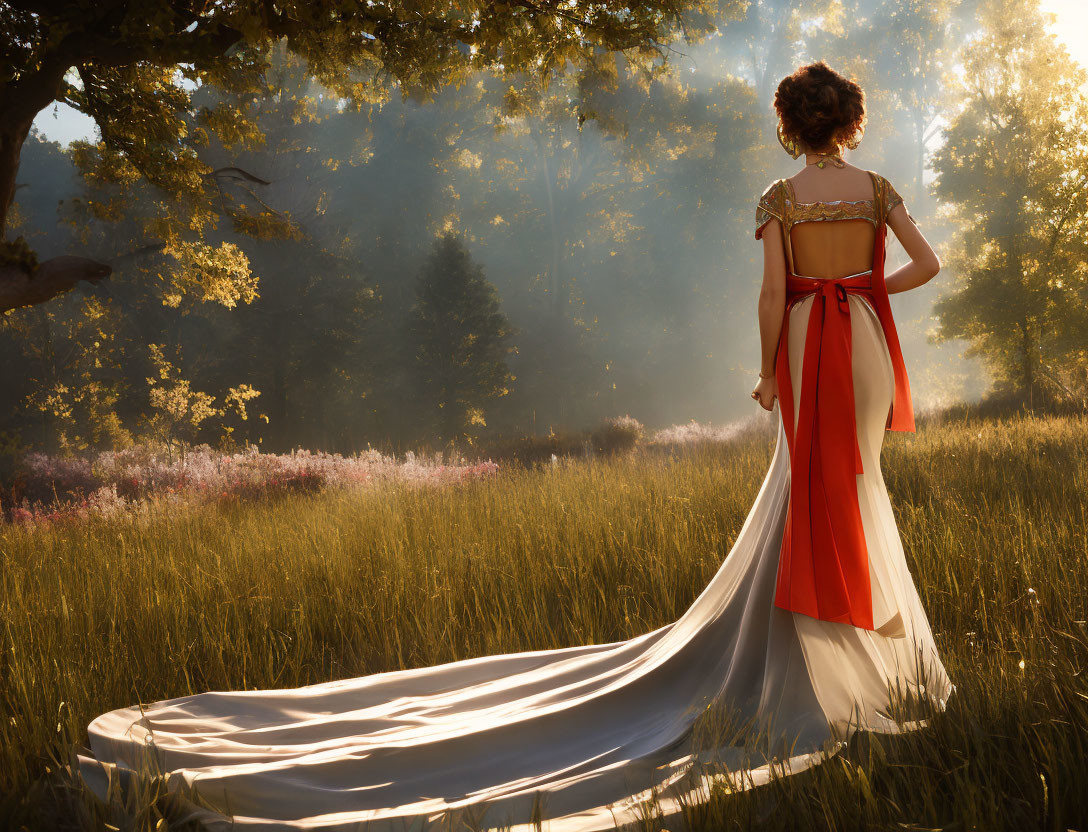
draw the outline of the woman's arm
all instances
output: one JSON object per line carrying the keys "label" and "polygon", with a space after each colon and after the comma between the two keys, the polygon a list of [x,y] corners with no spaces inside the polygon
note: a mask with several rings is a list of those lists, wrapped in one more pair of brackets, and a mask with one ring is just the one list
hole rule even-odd
{"label": "woman's arm", "polygon": [[763,278],[758,304],[758,316],[761,346],[761,376],[751,394],[765,409],[771,410],[778,392],[775,368],[777,350],[785,309],[785,278],[786,270],[781,225],[778,219],[772,218],[764,227],[762,236],[764,261]]}
{"label": "woman's arm", "polygon": [[910,261],[886,276],[885,281],[889,294],[906,291],[925,284],[939,272],[941,265],[937,256],[914,222],[909,217],[904,206],[901,202],[887,214],[887,224],[895,234],[909,257]]}

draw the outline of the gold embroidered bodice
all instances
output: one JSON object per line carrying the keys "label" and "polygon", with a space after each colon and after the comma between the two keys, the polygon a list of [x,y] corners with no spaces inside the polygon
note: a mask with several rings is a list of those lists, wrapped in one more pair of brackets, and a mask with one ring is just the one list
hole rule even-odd
{"label": "gold embroidered bodice", "polygon": [[904,201],[888,180],[872,171],[868,171],[873,183],[873,197],[864,199],[803,202],[798,201],[791,181],[787,179],[776,180],[762,195],[757,206],[755,235],[756,239],[761,239],[766,225],[773,218],[778,219],[782,227],[788,267],[794,269],[793,240],[790,232],[798,223],[860,219],[868,221],[877,229],[885,221],[889,212]]}

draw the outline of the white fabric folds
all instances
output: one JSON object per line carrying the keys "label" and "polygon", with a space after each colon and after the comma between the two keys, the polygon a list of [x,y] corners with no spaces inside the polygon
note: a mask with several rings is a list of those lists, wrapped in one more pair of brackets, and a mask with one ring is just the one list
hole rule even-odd
{"label": "white fabric folds", "polygon": [[[854,385],[864,474],[858,475],[859,501],[871,564],[876,632],[796,615],[772,605],[789,485],[788,456],[781,424],[774,458],[745,524],[715,577],[678,621],[626,641],[487,657],[284,690],[208,692],[105,713],[88,726],[92,756],[80,757],[82,777],[100,794],[126,771],[156,771],[209,822],[243,830],[443,829],[451,809],[476,826],[530,825],[538,818],[553,832],[590,832],[638,817],[636,801],[655,788],[663,811],[675,810],[687,789],[705,787],[715,775],[702,767],[711,761],[731,772],[739,788],[812,766],[857,728],[890,733],[919,726],[918,716],[943,706],[952,689],[908,570],[880,469],[879,454],[893,389],[890,357],[877,318],[867,301],[851,295]],[[695,721],[713,704],[764,732],[764,742],[722,741],[701,748]],[[795,396],[800,397],[802,354],[811,298],[794,305],[788,321]],[[924,707],[911,713],[897,709],[897,699],[905,695]]]}

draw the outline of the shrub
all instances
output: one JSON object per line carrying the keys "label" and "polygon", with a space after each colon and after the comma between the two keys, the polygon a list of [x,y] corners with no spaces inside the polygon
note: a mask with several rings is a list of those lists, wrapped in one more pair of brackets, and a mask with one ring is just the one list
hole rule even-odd
{"label": "shrub", "polygon": [[606,455],[624,452],[632,450],[637,446],[643,437],[644,431],[643,425],[632,417],[626,415],[621,417],[614,417],[606,419],[603,424],[591,433],[589,439],[595,452]]}

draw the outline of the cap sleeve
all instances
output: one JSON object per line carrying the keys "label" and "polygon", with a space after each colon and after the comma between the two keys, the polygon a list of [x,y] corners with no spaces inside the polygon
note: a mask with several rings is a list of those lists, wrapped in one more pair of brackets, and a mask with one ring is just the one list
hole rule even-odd
{"label": "cap sleeve", "polygon": [[762,239],[764,227],[773,218],[782,222],[784,217],[784,208],[781,184],[781,180],[775,180],[764,192],[760,198],[756,210],[755,240]]}
{"label": "cap sleeve", "polygon": [[[885,219],[896,206],[904,203],[903,199],[889,181],[885,177],[880,177],[884,188],[884,213]],[[908,218],[917,226],[917,220],[907,211]]]}

